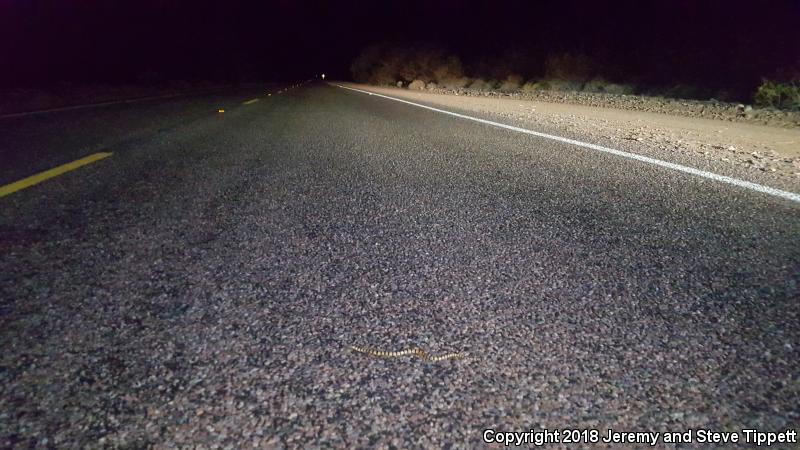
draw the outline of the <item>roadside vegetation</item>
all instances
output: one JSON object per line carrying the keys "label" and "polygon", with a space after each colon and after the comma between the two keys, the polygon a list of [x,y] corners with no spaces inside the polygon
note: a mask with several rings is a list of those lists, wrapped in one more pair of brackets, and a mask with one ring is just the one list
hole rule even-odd
{"label": "roadside vegetation", "polygon": [[793,71],[793,75],[776,80],[763,79],[761,84],[733,90],[718,86],[703,86],[679,81],[672,84],[654,83],[635,76],[628,76],[612,67],[605,66],[585,55],[562,52],[551,53],[539,61],[531,61],[514,53],[465,63],[457,56],[440,47],[423,44],[405,46],[387,43],[368,46],[352,63],[351,74],[355,81],[377,85],[393,85],[415,90],[434,89],[513,93],[554,92],[580,92],[616,95],[637,95],[678,99],[705,100],[753,104],[757,107],[794,111],[800,110],[800,70]]}
{"label": "roadside vegetation", "polygon": [[764,80],[757,90],[754,96],[754,100],[757,106],[762,107],[769,107],[789,110],[800,111],[800,78],[787,82],[782,83],[768,80]]}

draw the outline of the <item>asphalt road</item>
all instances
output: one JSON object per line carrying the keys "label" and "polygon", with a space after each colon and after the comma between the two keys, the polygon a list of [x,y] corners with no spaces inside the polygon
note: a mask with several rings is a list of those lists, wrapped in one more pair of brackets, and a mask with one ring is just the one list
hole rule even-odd
{"label": "asphalt road", "polygon": [[[321,84],[310,84],[268,97],[261,92],[235,92],[0,120],[0,185],[101,150],[113,156],[0,199],[0,447],[169,447],[191,444],[223,448],[264,447],[480,447],[484,430],[525,431],[535,427],[641,431],[679,431],[701,427],[724,432],[750,427],[774,432],[800,425],[800,204],[639,162],[504,130]],[[352,352],[350,345],[393,351],[417,346],[431,353],[469,352],[475,359],[432,362],[411,358],[378,359]],[[260,102],[242,105],[259,94]]]}

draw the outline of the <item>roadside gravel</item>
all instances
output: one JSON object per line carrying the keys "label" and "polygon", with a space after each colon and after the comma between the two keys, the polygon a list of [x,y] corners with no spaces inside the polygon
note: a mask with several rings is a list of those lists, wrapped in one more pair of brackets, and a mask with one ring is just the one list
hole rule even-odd
{"label": "roadside gravel", "polygon": [[505,92],[495,90],[451,89],[430,86],[424,90],[436,93],[461,96],[506,98],[553,103],[568,104],[667,114],[679,116],[692,117],[791,128],[800,127],[800,112],[780,110],[771,108],[759,108],[749,105],[711,100],[706,101],[635,95],[547,90],[538,90]]}
{"label": "roadside gravel", "polygon": [[498,120],[541,131],[547,131],[639,153],[660,152],[669,160],[702,161],[735,171],[744,172],[744,176],[775,181],[781,186],[800,191],[800,128],[788,128],[658,113],[654,112],[617,109],[617,105],[594,106],[554,103],[547,101],[519,100],[512,96],[495,96],[438,94],[433,92],[350,84],[355,87],[432,105],[491,115]]}

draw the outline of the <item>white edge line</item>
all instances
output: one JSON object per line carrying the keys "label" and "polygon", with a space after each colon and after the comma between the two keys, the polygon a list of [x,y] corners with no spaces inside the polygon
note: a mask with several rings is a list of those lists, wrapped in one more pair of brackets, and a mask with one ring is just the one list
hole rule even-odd
{"label": "white edge line", "polygon": [[800,203],[800,194],[777,189],[751,182],[709,172],[694,168],[628,152],[614,149],[595,144],[580,141],[530,130],[441,109],[389,96],[336,84],[335,86],[345,89],[383,98],[450,115],[456,117],[518,132],[603,152],[655,165],[748,189]]}

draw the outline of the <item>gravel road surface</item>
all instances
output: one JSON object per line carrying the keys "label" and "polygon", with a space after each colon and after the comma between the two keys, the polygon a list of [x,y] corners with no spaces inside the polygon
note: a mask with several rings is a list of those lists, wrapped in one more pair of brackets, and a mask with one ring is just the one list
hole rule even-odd
{"label": "gravel road surface", "polygon": [[[111,157],[0,199],[0,448],[254,448],[483,447],[483,429],[522,431],[532,428],[586,428],[640,431],[681,431],[698,427],[730,431],[745,427],[777,432],[800,425],[800,204],[638,162],[467,121],[364,94],[312,83],[267,98],[264,91],[200,96],[0,121],[0,185],[98,151],[112,151]],[[411,357],[380,359],[347,350],[352,345],[394,351],[417,346],[432,354],[467,351],[474,359],[431,362]]]}

